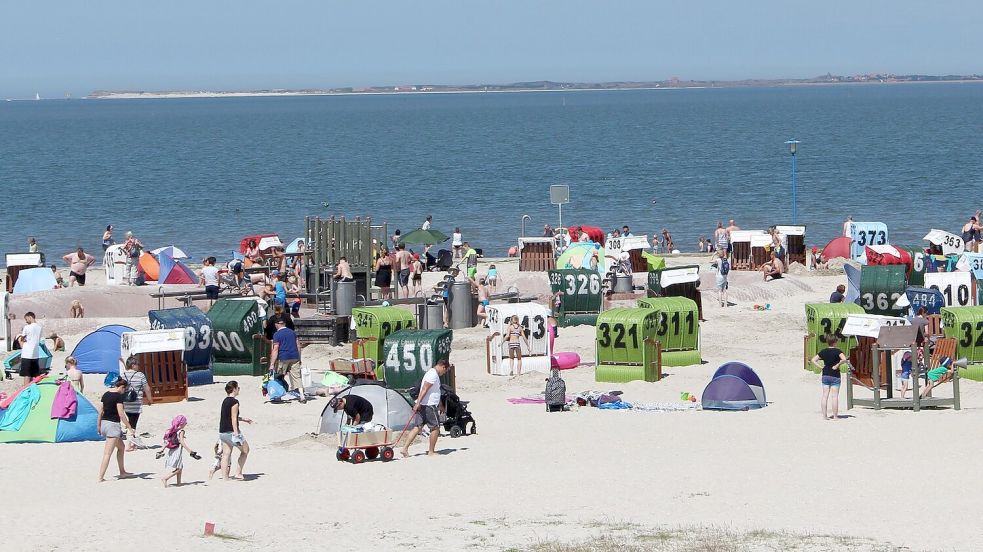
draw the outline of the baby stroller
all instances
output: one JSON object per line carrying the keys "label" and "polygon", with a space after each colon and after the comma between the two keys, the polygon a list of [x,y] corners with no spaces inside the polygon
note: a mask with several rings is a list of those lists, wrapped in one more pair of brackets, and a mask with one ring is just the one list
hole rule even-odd
{"label": "baby stroller", "polygon": [[438,251],[436,260],[433,269],[440,271],[447,271],[453,264],[453,257],[451,251],[444,249]]}
{"label": "baby stroller", "polygon": [[[467,410],[468,401],[462,401],[458,395],[446,384],[442,384],[441,389],[442,399],[444,402],[446,419],[443,424],[445,431],[449,432],[452,438],[460,437],[465,434],[476,434],[476,424],[472,414]],[[468,431],[467,426],[470,422],[470,431]]]}

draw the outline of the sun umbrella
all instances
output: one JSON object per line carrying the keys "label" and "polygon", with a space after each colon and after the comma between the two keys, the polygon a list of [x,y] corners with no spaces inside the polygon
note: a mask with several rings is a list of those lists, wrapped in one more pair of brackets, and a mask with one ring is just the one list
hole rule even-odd
{"label": "sun umbrella", "polygon": [[592,242],[590,243],[575,243],[568,247],[556,260],[556,269],[589,269],[591,258],[596,251],[598,254],[598,272],[602,274],[605,272],[605,249]]}
{"label": "sun umbrella", "polygon": [[433,245],[447,241],[449,237],[441,232],[434,230],[429,230],[419,229],[402,236],[398,243],[403,244],[414,244]]}
{"label": "sun umbrella", "polygon": [[167,255],[173,259],[184,259],[189,258],[187,254],[182,250],[176,246],[171,246],[163,247],[152,250],[152,253],[159,256],[162,253]]}

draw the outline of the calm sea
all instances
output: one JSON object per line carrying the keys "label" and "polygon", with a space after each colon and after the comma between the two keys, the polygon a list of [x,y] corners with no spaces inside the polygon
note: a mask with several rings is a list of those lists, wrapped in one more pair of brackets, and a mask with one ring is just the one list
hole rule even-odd
{"label": "calm sea", "polygon": [[0,102],[0,180],[5,196],[0,252],[24,251],[27,236],[35,236],[47,254],[63,255],[79,245],[98,252],[102,228],[113,223],[119,237],[130,228],[149,246],[176,244],[198,258],[212,253],[224,258],[244,234],[275,230],[286,240],[300,235],[304,215],[363,215],[406,231],[419,227],[427,214],[434,214],[434,227],[449,233],[459,225],[466,237],[491,254],[503,254],[518,236],[521,215],[530,214],[529,233],[538,235],[544,223],[557,224],[557,209],[548,202],[549,184],[570,184],[572,201],[562,209],[564,224],[592,224],[609,230],[628,223],[636,234],[670,229],[683,251],[693,250],[700,234],[710,234],[718,220],[733,218],[746,230],[791,222],[789,137],[801,140],[798,156],[799,222],[808,225],[808,243],[821,245],[839,231],[845,216],[888,223],[893,244],[915,244],[931,226],[956,232],[974,209],[983,207],[983,84],[928,84],[779,88],[377,96],[144,100],[81,100]]}

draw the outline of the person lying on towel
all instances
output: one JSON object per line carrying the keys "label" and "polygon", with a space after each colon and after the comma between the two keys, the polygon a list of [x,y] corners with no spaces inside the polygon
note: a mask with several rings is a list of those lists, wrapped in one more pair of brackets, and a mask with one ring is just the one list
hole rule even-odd
{"label": "person lying on towel", "polygon": [[348,419],[348,425],[360,425],[371,421],[373,417],[373,408],[371,402],[360,396],[350,394],[344,397],[332,399],[328,404],[336,412],[343,410]]}

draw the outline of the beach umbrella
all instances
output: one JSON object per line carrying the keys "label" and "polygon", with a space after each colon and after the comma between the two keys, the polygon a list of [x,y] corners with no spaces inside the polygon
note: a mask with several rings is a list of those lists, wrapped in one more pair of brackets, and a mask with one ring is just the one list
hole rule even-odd
{"label": "beach umbrella", "polygon": [[153,254],[158,256],[162,254],[165,254],[173,259],[184,259],[189,258],[187,254],[182,250],[176,246],[172,245],[169,246],[158,248],[151,251]]}
{"label": "beach umbrella", "polygon": [[436,230],[429,230],[419,229],[402,236],[398,243],[401,244],[412,244],[433,245],[447,241],[450,237]]}

